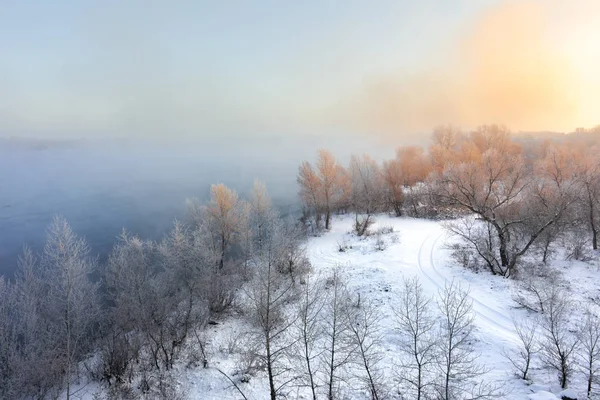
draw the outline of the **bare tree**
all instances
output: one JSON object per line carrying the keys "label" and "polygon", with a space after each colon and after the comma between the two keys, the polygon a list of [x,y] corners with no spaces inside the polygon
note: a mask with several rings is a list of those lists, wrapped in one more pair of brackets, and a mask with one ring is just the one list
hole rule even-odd
{"label": "bare tree", "polygon": [[584,152],[584,154],[574,158],[576,164],[578,169],[577,173],[580,178],[583,189],[583,194],[581,197],[581,203],[583,207],[584,220],[586,221],[590,229],[592,236],[592,245],[594,250],[598,250],[598,245],[600,233],[600,160],[598,154],[598,147],[596,146]]}
{"label": "bare tree", "polygon": [[340,183],[340,166],[331,152],[321,149],[318,153],[316,165],[320,182],[320,187],[322,191],[323,207],[325,215],[325,229],[328,230],[330,228],[331,216],[333,208],[341,196],[342,190]]}
{"label": "bare tree", "polygon": [[520,306],[534,312],[544,314],[548,312],[547,307],[558,299],[563,296],[561,287],[562,279],[556,271],[549,269],[542,268],[532,265],[522,271],[520,275],[519,289],[513,298]]}
{"label": "bare tree", "polygon": [[580,367],[586,376],[587,390],[588,398],[591,397],[594,387],[599,381],[600,366],[598,365],[600,361],[600,318],[590,310],[587,310],[585,321],[579,330],[579,342],[580,340],[579,355]]}
{"label": "bare tree", "polygon": [[407,189],[409,194],[408,198],[414,217],[419,215],[418,207],[419,200],[416,185],[421,182],[424,182],[431,170],[430,160],[425,153],[423,148],[411,146],[397,148],[396,157],[400,165],[403,186]]}
{"label": "bare tree", "polygon": [[258,252],[262,251],[263,243],[268,240],[273,234],[275,222],[279,216],[272,206],[270,197],[265,184],[259,181],[255,181],[249,205],[249,223],[253,239],[253,246]]}
{"label": "bare tree", "polygon": [[538,334],[539,320],[535,319],[527,320],[520,322],[513,318],[513,322],[519,341],[519,350],[512,352],[508,351],[504,352],[505,357],[509,360],[519,375],[521,379],[526,380],[527,378],[533,356],[539,351]]}
{"label": "bare tree", "polygon": [[452,232],[465,240],[469,246],[475,246],[479,254],[488,253],[484,258],[492,274],[499,274],[507,277],[511,275],[517,263],[544,231],[559,220],[575,198],[574,181],[562,181],[558,184],[550,178],[545,178],[533,183],[521,158],[507,153],[501,153],[492,148],[483,154],[481,163],[473,163],[449,164],[433,189],[440,199],[450,205],[457,206],[475,214],[487,227],[490,240],[481,242],[484,246],[479,245],[482,235],[478,233],[476,238],[471,237],[472,231],[458,225],[453,226]]}
{"label": "bare tree", "polygon": [[211,185],[211,199],[208,205],[205,209],[206,221],[208,229],[212,236],[215,249],[218,251],[218,268],[222,269],[232,245],[236,240],[239,232],[239,228],[244,225],[247,214],[247,207],[244,201],[240,200],[235,191],[222,184]]}
{"label": "bare tree", "polygon": [[576,352],[579,345],[579,341],[576,335],[569,331],[569,324],[568,317],[571,312],[571,304],[564,292],[559,292],[549,298],[544,306],[544,317],[541,324],[543,335],[543,345],[540,353],[543,361],[547,366],[557,371],[559,382],[562,388],[566,388],[574,370]]}
{"label": "bare tree", "polygon": [[204,247],[197,247],[192,235],[179,221],[175,221],[173,229],[168,233],[158,247],[159,252],[161,256],[160,261],[164,271],[160,277],[167,283],[166,294],[167,298],[171,299],[172,309],[168,319],[173,347],[181,347],[194,327],[205,323],[207,318],[210,300],[206,290],[212,283],[207,280],[211,270],[204,252]]}
{"label": "bare tree", "polygon": [[268,376],[270,399],[274,400],[279,396],[283,389],[297,378],[288,362],[289,352],[297,340],[289,337],[290,328],[296,323],[297,316],[286,313],[285,307],[294,293],[294,285],[291,279],[278,271],[279,258],[281,254],[277,241],[274,239],[265,244],[265,251],[256,261],[256,269],[254,278],[250,285],[245,291],[251,305],[252,316],[258,327],[258,341],[262,350],[259,356],[266,368]]}
{"label": "bare tree", "polygon": [[383,163],[381,171],[384,184],[385,184],[385,189],[387,201],[389,205],[397,217],[402,216],[404,197],[403,188],[404,180],[402,174],[401,162],[397,159],[392,159]]}
{"label": "bare tree", "polygon": [[470,345],[472,338],[473,325],[472,302],[469,296],[469,292],[453,281],[445,284],[444,288],[440,289],[437,301],[438,307],[442,316],[440,324],[440,337],[438,343],[437,361],[438,365],[439,378],[436,384],[437,397],[444,400],[460,398],[467,394],[471,394],[475,398],[485,398],[492,397],[495,388],[489,388],[482,382],[476,382],[475,378],[479,377],[486,372],[485,368],[477,363],[477,357]]}
{"label": "bare tree", "polygon": [[300,197],[305,208],[314,214],[316,229],[320,229],[322,210],[322,196],[321,181],[316,172],[310,163],[305,161],[300,165],[297,180],[300,187]]}
{"label": "bare tree", "polygon": [[429,148],[429,152],[431,159],[433,169],[439,173],[444,170],[446,164],[457,161],[455,153],[462,137],[462,133],[459,128],[451,126],[441,126],[434,129],[432,136],[431,144]]}
{"label": "bare tree", "polygon": [[351,307],[349,300],[345,279],[340,269],[336,267],[327,281],[328,296],[324,315],[325,331],[324,336],[323,363],[325,367],[325,375],[324,379],[326,387],[326,391],[328,400],[335,400],[340,389],[339,385],[345,378],[342,372],[351,360],[355,346],[352,340],[351,334],[348,308]]}
{"label": "bare tree", "polygon": [[350,162],[350,170],[352,186],[352,201],[355,213],[355,230],[358,236],[364,235],[371,222],[371,215],[379,209],[383,198],[382,193],[383,188],[380,171],[376,161],[366,155],[360,157],[353,155]]}
{"label": "bare tree", "polygon": [[288,275],[294,285],[298,280],[302,281],[304,276],[311,271],[311,265],[306,253],[306,247],[304,242],[305,234],[298,223],[292,218],[281,218],[274,222],[273,230],[274,240],[277,244],[277,250],[279,251],[277,268],[279,272]]}
{"label": "bare tree", "polygon": [[90,348],[90,330],[99,313],[98,286],[89,280],[89,276],[95,268],[95,261],[89,257],[90,249],[85,240],[76,236],[65,219],[61,217],[55,217],[48,230],[47,239],[41,261],[42,272],[45,283],[45,297],[42,311],[49,334],[57,352],[57,362],[64,371],[64,380],[67,400],[71,395],[70,386],[77,363]]}
{"label": "bare tree", "polygon": [[383,339],[380,326],[382,317],[378,309],[376,304],[371,301],[364,301],[361,305],[347,309],[350,313],[350,328],[353,345],[354,343],[356,358],[355,363],[362,372],[358,375],[360,380],[369,393],[372,400],[380,400],[385,398],[384,376],[383,371],[384,357],[381,348]]}
{"label": "bare tree", "polygon": [[431,309],[431,299],[425,295],[420,280],[416,277],[411,279],[404,279],[400,307],[394,310],[396,321],[396,326],[401,335],[400,350],[405,356],[405,360],[402,361],[400,377],[402,381],[406,385],[405,392],[410,393],[410,397],[419,400],[429,398],[429,388],[433,383],[432,369],[436,361],[437,340],[436,333],[436,322]]}
{"label": "bare tree", "polygon": [[303,287],[297,311],[299,315],[295,325],[296,335],[301,339],[298,343],[298,351],[301,356],[303,368],[305,371],[303,383],[310,388],[313,400],[318,399],[317,394],[319,387],[318,376],[319,360],[324,350],[318,345],[324,334],[323,315],[322,315],[325,305],[325,295],[323,282],[317,278],[313,279],[309,275]]}

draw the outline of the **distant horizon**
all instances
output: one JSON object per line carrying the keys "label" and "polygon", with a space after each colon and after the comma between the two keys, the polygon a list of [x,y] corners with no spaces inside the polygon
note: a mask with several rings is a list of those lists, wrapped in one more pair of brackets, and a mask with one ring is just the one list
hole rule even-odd
{"label": "distant horizon", "polygon": [[59,2],[8,2],[0,15],[0,49],[4,55],[0,71],[0,131],[13,136],[59,137],[89,137],[200,138],[205,136],[236,138],[270,135],[286,137],[316,132],[324,136],[340,134],[419,141],[438,125],[473,126],[502,122],[515,131],[565,131],[598,123],[596,97],[600,90],[600,29],[595,18],[600,14],[600,3],[583,0],[478,0],[426,0],[417,2],[383,1],[372,4],[352,0],[342,3],[313,1],[296,3],[259,0],[230,7],[227,3],[179,1],[149,5],[141,0],[93,2],[66,0]]}

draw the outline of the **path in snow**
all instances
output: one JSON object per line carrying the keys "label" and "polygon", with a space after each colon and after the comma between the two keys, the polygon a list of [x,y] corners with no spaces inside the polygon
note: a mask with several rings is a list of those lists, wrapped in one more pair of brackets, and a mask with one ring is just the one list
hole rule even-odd
{"label": "path in snow", "polygon": [[[401,245],[392,245],[383,252],[363,251],[368,242],[348,234],[352,228],[351,220],[347,218],[335,220],[331,231],[311,240],[308,246],[308,253],[312,263],[318,268],[340,265],[353,265],[355,270],[375,268],[388,272],[384,278],[390,283],[399,284],[403,275],[409,276],[416,273],[427,292],[433,294],[444,287],[446,281],[453,279],[470,288],[476,325],[480,330],[493,335],[503,342],[518,342],[509,309],[512,300],[507,293],[500,293],[496,290],[490,292],[479,286],[489,286],[489,277],[483,274],[476,274],[449,266],[447,260],[439,260],[446,237],[439,224],[431,221],[402,218],[389,218],[379,215],[375,226],[392,225],[401,236]],[[339,253],[338,244],[343,242],[352,245],[353,249]],[[465,280],[465,273],[473,275],[470,280]]]}
{"label": "path in snow", "polygon": [[[473,303],[473,309],[476,324],[487,331],[495,334],[511,341],[517,341],[515,329],[511,318],[503,311],[486,304],[480,300],[471,292],[470,297]],[[418,266],[422,276],[439,289],[444,288],[445,282],[457,278],[455,277],[443,275],[436,266],[435,257],[436,251],[440,251],[439,243],[440,239],[444,238],[444,234],[429,234],[422,243],[419,249],[418,256]]]}

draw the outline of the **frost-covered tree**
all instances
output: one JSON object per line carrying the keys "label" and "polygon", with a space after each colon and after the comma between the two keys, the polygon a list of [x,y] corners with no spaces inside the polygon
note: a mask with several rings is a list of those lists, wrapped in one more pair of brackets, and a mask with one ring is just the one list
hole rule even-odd
{"label": "frost-covered tree", "polygon": [[568,318],[572,310],[572,305],[565,293],[561,291],[548,298],[544,307],[544,314],[541,325],[543,338],[540,354],[545,365],[557,372],[559,382],[562,388],[566,388],[571,378],[575,368],[575,359],[579,343],[578,337],[569,331],[569,322]]}
{"label": "frost-covered tree", "polygon": [[90,249],[86,241],[75,234],[66,220],[61,217],[55,217],[48,230],[47,238],[40,264],[43,283],[42,291],[43,301],[39,303],[40,312],[45,328],[45,332],[56,353],[55,365],[64,372],[64,383],[67,400],[71,397],[70,383],[77,367],[77,363],[92,347],[92,328],[98,317],[100,310],[99,306],[98,285],[90,281],[90,275],[95,267],[95,260],[90,258]]}
{"label": "frost-covered tree", "polygon": [[386,200],[389,206],[394,212],[397,217],[402,216],[403,204],[404,200],[403,185],[404,182],[402,172],[401,165],[398,159],[393,159],[384,161],[381,169],[382,177],[385,187]]}
{"label": "frost-covered tree", "polygon": [[306,281],[301,290],[300,297],[297,307],[298,317],[294,326],[295,334],[300,339],[296,345],[299,356],[301,368],[304,372],[301,377],[302,385],[310,388],[312,399],[316,400],[319,398],[317,394],[320,387],[319,376],[320,364],[319,359],[323,351],[319,343],[323,338],[324,332],[323,313],[326,302],[324,282],[318,278],[309,276]]}
{"label": "frost-covered tree", "polygon": [[436,196],[444,203],[461,208],[476,215],[481,222],[467,225],[455,224],[450,225],[452,233],[460,237],[479,254],[491,272],[508,277],[512,274],[520,258],[525,254],[544,231],[557,222],[574,202],[576,193],[574,181],[567,179],[557,182],[549,177],[549,169],[540,168],[546,173],[545,179],[533,180],[521,157],[491,149],[483,153],[480,163],[472,162],[466,163],[448,164],[441,175],[435,179],[432,188]]}
{"label": "frost-covered tree", "polygon": [[385,398],[387,394],[387,390],[385,386],[384,366],[385,362],[384,354],[382,350],[383,336],[381,332],[381,323],[382,317],[377,305],[372,301],[368,300],[363,302],[355,307],[348,308],[350,322],[349,327],[351,335],[351,340],[355,350],[354,357],[354,363],[358,371],[357,376],[362,385],[369,394],[372,400],[381,400]]}
{"label": "frost-covered tree", "polygon": [[321,149],[318,153],[316,165],[321,184],[324,214],[325,214],[325,229],[330,229],[331,216],[336,203],[341,194],[341,191],[339,175],[339,166],[333,154],[327,150]]}
{"label": "frost-covered tree", "polygon": [[275,400],[282,392],[296,377],[289,363],[290,351],[297,339],[291,338],[289,334],[298,316],[287,312],[285,308],[295,293],[295,285],[289,277],[279,272],[278,265],[282,262],[280,258],[282,253],[277,240],[274,238],[264,243],[264,250],[256,260],[255,274],[252,281],[244,290],[249,301],[251,316],[257,327],[256,341],[260,350],[257,355],[267,371],[269,390],[271,400]]}
{"label": "frost-covered tree", "polygon": [[324,335],[322,359],[324,366],[324,380],[327,399],[332,400],[337,399],[341,384],[346,379],[347,367],[351,360],[354,353],[355,345],[352,338],[350,315],[349,310],[351,306],[346,283],[346,279],[339,268],[335,268],[332,273],[327,279],[326,289],[328,293],[324,310]]}
{"label": "frost-covered tree", "polygon": [[472,311],[472,302],[468,291],[453,281],[446,283],[444,287],[440,289],[437,300],[438,308],[441,314],[437,355],[438,379],[435,385],[436,397],[445,400],[451,400],[468,396],[481,399],[494,397],[495,388],[476,380],[485,372],[485,368],[477,362],[477,355],[471,347],[474,317]]}
{"label": "frost-covered tree", "polygon": [[521,379],[528,380],[528,373],[530,369],[533,356],[539,351],[538,334],[539,321],[536,319],[521,321],[513,318],[513,323],[519,342],[519,346],[517,351],[507,351],[504,355],[511,363]]}
{"label": "frost-covered tree", "polygon": [[320,230],[321,224],[321,219],[323,211],[322,208],[323,201],[322,196],[321,182],[313,166],[309,162],[305,161],[300,165],[297,180],[300,187],[300,197],[306,213],[312,213],[315,219],[315,228]]}
{"label": "frost-covered tree", "polygon": [[252,247],[261,253],[264,242],[270,240],[273,234],[275,224],[279,217],[278,213],[273,209],[270,197],[265,184],[259,181],[255,181],[249,203],[249,228],[251,232],[252,242]]}
{"label": "frost-covered tree", "polygon": [[355,230],[357,235],[361,236],[365,233],[371,222],[371,218],[372,214],[380,210],[384,198],[383,193],[383,182],[381,173],[377,162],[366,154],[361,156],[352,155],[349,170],[350,171],[352,192],[352,203],[355,214]]}
{"label": "frost-covered tree", "polygon": [[425,294],[419,279],[415,277],[411,279],[404,279],[403,289],[400,295],[401,302],[399,308],[394,309],[396,328],[401,336],[400,349],[404,356],[400,366],[400,377],[404,393],[417,400],[429,398],[434,381],[432,371],[435,364],[438,338],[436,334],[436,321],[431,308],[431,299]]}
{"label": "frost-covered tree", "polygon": [[588,399],[592,396],[595,387],[600,381],[600,319],[593,311],[587,310],[585,319],[579,330],[578,334],[580,343],[578,356],[580,369],[584,372],[586,378]]}
{"label": "frost-covered tree", "polygon": [[191,205],[192,210],[202,210],[200,219],[203,223],[199,224],[209,233],[212,240],[212,246],[217,258],[216,262],[219,269],[223,269],[226,261],[230,254],[232,247],[236,242],[241,228],[245,227],[247,218],[248,208],[246,202],[240,199],[235,191],[222,184],[211,185],[210,196],[210,201],[206,207],[199,207]]}

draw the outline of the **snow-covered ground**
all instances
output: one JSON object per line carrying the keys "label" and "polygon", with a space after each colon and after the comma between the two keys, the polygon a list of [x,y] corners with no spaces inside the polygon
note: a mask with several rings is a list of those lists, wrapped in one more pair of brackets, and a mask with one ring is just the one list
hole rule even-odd
{"label": "snow-covered ground", "polygon": [[[409,218],[394,218],[379,214],[372,228],[373,232],[381,227],[392,227],[393,233],[384,234],[385,250],[377,250],[375,235],[364,239],[351,234],[353,219],[349,217],[336,218],[330,231],[319,237],[311,238],[307,244],[307,251],[315,273],[324,273],[340,265],[348,277],[351,290],[377,302],[383,315],[384,350],[388,359],[393,360],[397,352],[397,335],[394,331],[393,309],[399,305],[399,294],[404,278],[418,276],[427,294],[435,296],[448,279],[470,288],[475,322],[474,348],[480,355],[479,360],[488,367],[489,371],[484,378],[490,381],[503,382],[506,399],[557,399],[561,391],[554,372],[542,368],[538,361],[533,363],[530,383],[516,377],[509,362],[502,353],[519,345],[512,319],[529,318],[528,312],[518,308],[512,297],[517,286],[515,281],[493,276],[486,272],[476,273],[453,264],[446,245],[451,240],[440,222]],[[191,399],[208,399],[230,400],[242,398],[237,391],[217,369],[221,369],[239,382],[239,376],[233,376],[241,361],[235,350],[244,345],[244,334],[250,330],[244,318],[234,312],[208,329],[206,335],[211,368],[191,367],[183,360],[174,372],[178,386]],[[600,274],[596,266],[575,262],[557,262],[553,264],[566,275],[570,284],[570,293],[578,304],[583,305],[577,310],[583,312],[584,305],[600,295],[598,285]],[[253,376],[249,383],[238,383],[249,399],[268,399],[268,387],[266,376]],[[580,376],[576,376],[571,386],[583,398],[585,387]],[[89,385],[80,392],[88,395],[99,390],[97,386]],[[305,399],[300,391],[291,396]],[[343,253],[339,251],[340,245],[347,247]],[[574,323],[580,314],[573,315]]]}

